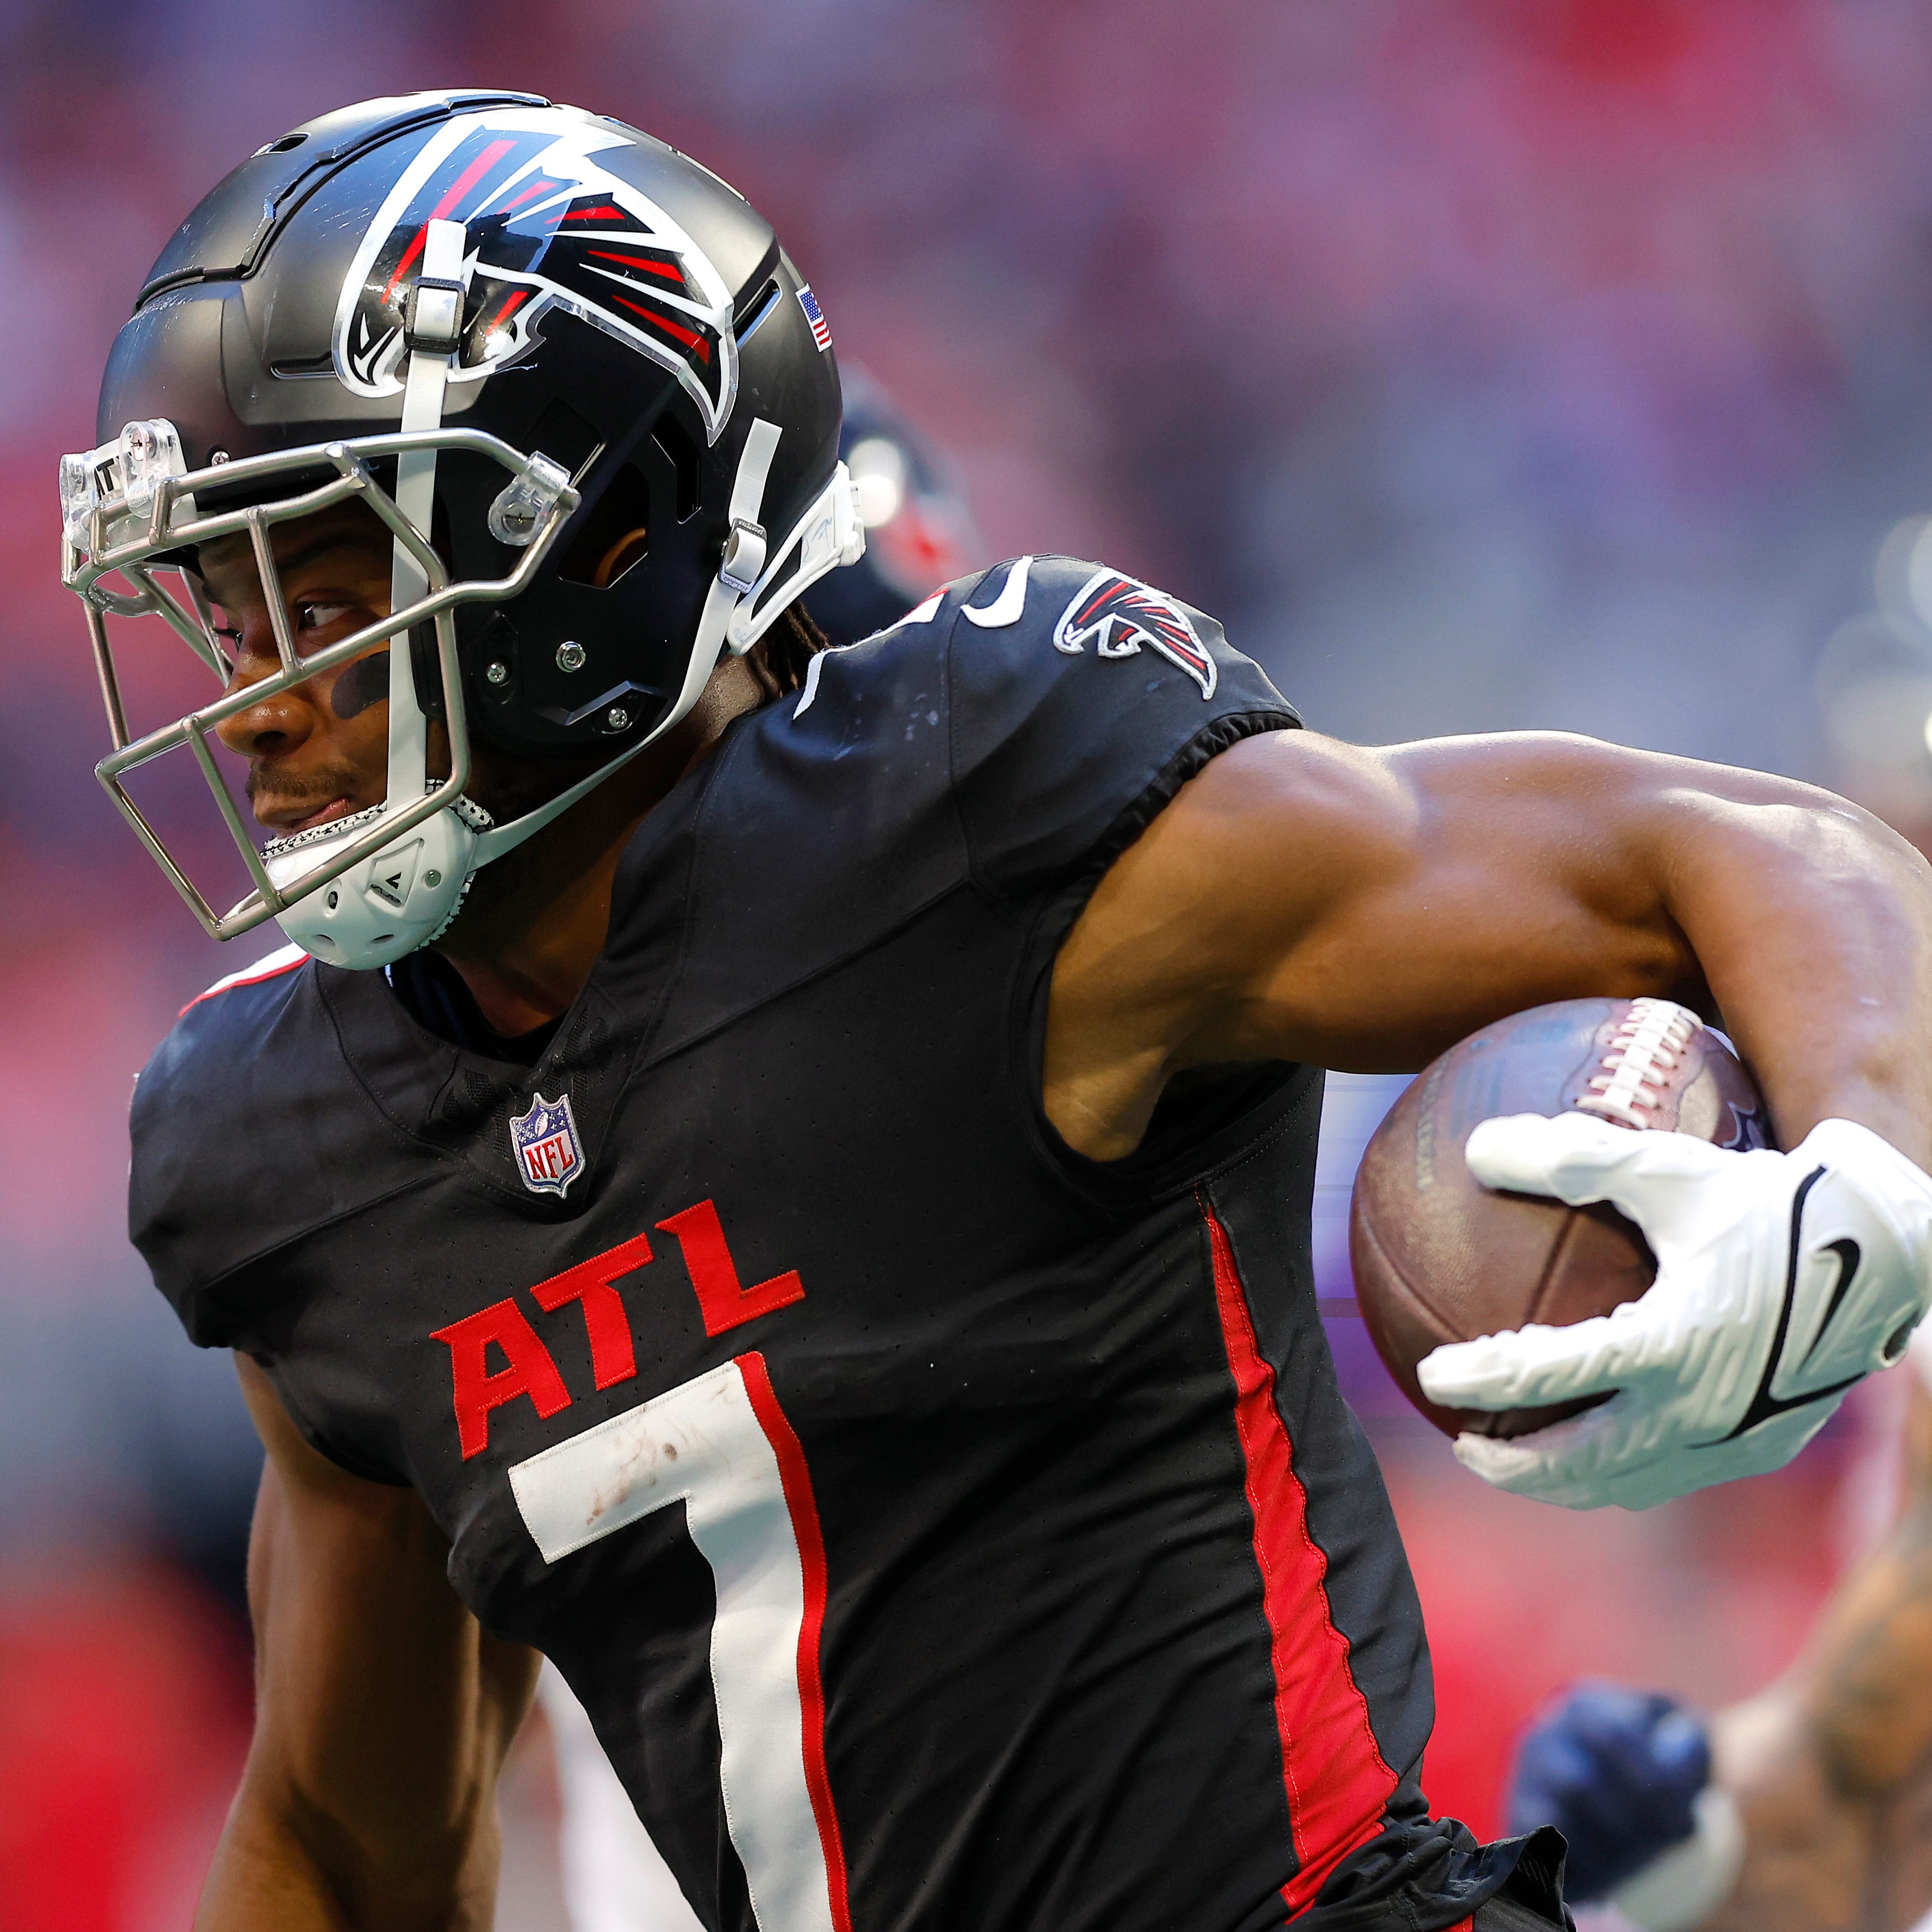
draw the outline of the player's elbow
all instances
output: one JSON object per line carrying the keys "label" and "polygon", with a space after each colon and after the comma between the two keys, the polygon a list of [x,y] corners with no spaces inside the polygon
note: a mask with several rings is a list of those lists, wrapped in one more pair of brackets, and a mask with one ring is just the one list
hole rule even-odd
{"label": "player's elbow", "polygon": [[258,1932],[279,1901],[301,1901],[349,1932],[487,1932],[494,1911],[500,1836],[492,1789],[477,1779],[433,1806],[371,1807],[358,1784],[333,1792],[298,1777],[257,1743],[233,1806],[196,1922],[196,1932]]}

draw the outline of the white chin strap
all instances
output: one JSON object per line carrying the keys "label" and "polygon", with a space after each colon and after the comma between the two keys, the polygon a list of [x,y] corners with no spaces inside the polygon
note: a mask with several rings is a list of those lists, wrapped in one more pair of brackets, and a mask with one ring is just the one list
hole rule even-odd
{"label": "white chin strap", "polygon": [[[386,965],[433,941],[454,921],[474,873],[543,829],[683,718],[701,693],[728,642],[735,652],[748,650],[765,625],[733,621],[766,589],[796,548],[799,588],[863,550],[844,465],[770,562],[760,518],[766,482],[782,434],[777,425],[756,418],[746,438],[729,502],[732,536],[701,614],[682,688],[669,710],[651,731],[544,806],[500,827],[480,806],[460,796],[390,846],[306,893],[277,920],[293,944],[327,963],[359,970]],[[394,806],[435,788],[427,777],[428,722],[418,700],[409,638],[402,634],[390,642],[388,788],[384,804],[274,844],[263,856],[271,878],[284,887],[321,866],[348,839],[381,821]],[[466,230],[460,223],[430,222],[422,268],[410,308],[411,351],[400,427],[406,432],[440,428],[446,382],[460,334]],[[436,452],[433,448],[400,456],[395,495],[400,509],[426,542],[432,534]],[[399,610],[427,594],[421,566],[398,539],[392,564],[392,610]]]}

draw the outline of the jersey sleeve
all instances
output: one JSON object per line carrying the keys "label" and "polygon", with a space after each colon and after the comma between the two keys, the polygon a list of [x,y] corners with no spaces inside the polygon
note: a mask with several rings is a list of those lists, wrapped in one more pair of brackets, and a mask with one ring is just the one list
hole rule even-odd
{"label": "jersey sleeve", "polygon": [[356,1159],[352,1150],[370,1148],[371,1108],[352,1080],[326,1077],[340,1063],[313,986],[314,966],[296,948],[214,986],[186,1009],[136,1081],[130,1115],[129,1233],[157,1285],[196,1346],[254,1348],[286,1310],[276,1256],[307,1232],[395,1185],[395,1160]]}
{"label": "jersey sleeve", "polygon": [[1103,862],[1128,844],[1184,783],[1222,749],[1250,734],[1298,726],[1299,718],[1256,664],[1227,644],[1219,623],[1204,613],[1119,572],[1060,556],[1032,556],[993,568],[960,601],[952,617],[948,653],[952,787],[974,878],[986,889],[1012,896]]}

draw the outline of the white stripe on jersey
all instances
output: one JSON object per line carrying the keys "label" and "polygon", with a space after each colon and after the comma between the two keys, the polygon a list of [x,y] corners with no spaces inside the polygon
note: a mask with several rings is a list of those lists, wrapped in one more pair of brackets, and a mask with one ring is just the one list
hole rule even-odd
{"label": "white stripe on jersey", "polygon": [[298,966],[309,956],[301,946],[290,944],[213,983],[189,1004],[194,1004],[239,986],[272,977]]}
{"label": "white stripe on jersey", "polygon": [[834,1932],[830,1873],[807,1782],[799,1656],[806,1603],[803,1568],[777,1459],[735,1359],[511,1466],[508,1475],[524,1522],[546,1563],[555,1563],[672,1503],[683,1502],[688,1534],[712,1569],[717,1595],[710,1654],[721,1743],[720,1782],[727,1828],[742,1866],[760,1932]]}

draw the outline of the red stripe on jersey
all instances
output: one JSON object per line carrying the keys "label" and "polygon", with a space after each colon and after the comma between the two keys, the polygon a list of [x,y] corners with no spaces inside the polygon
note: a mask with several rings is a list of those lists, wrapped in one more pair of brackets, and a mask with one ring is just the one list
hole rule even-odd
{"label": "red stripe on jersey", "polygon": [[302,952],[298,956],[278,964],[263,964],[263,969],[255,972],[246,970],[225,978],[205,990],[178,1011],[178,1019],[204,1001],[242,986],[258,984],[293,971],[307,963],[309,956]]}
{"label": "red stripe on jersey", "polygon": [[734,1358],[754,1413],[776,1456],[802,1568],[804,1608],[798,1646],[797,1669],[806,1782],[821,1842],[835,1932],[851,1932],[846,1867],[841,1834],[830,1790],[825,1750],[826,1714],[820,1656],[827,1596],[827,1571],[820,1523],[802,1448],[779,1404],[762,1353],[753,1352]]}
{"label": "red stripe on jersey", "polygon": [[1292,1445],[1276,1402],[1274,1372],[1261,1350],[1227,1232],[1203,1194],[1197,1196],[1210,1240],[1217,1308],[1236,1393],[1236,1417],[1270,1642],[1276,1715],[1297,1872],[1281,1892],[1291,1914],[1306,1908],[1341,1860],[1381,1832],[1385,1807],[1399,1781],[1382,1756],[1370,1726],[1366,1700],[1352,1675],[1348,1643],[1334,1625],[1326,1592],[1327,1558],[1308,1531],[1306,1491],[1294,1466]]}

